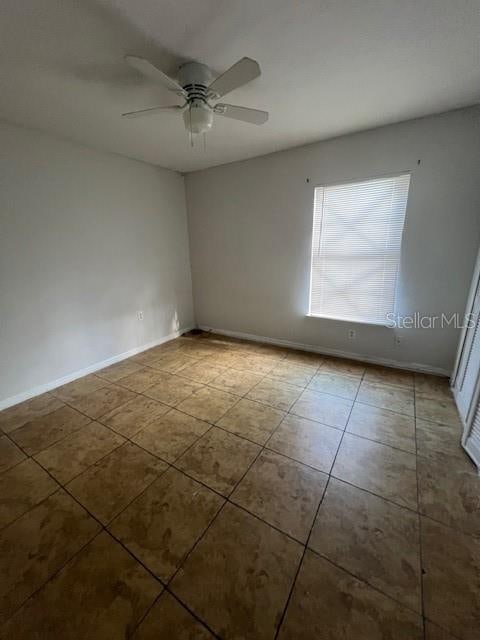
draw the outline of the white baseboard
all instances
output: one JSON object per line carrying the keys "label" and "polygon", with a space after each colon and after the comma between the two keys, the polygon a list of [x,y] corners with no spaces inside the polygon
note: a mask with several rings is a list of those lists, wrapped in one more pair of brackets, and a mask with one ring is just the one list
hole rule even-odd
{"label": "white baseboard", "polygon": [[444,369],[430,366],[425,364],[413,363],[375,357],[349,352],[289,341],[281,339],[273,338],[234,331],[219,329],[199,324],[199,328],[205,331],[209,331],[223,335],[252,341],[259,342],[301,350],[318,353],[322,355],[326,355],[349,359],[396,368],[446,377],[450,377],[451,372]]}
{"label": "white baseboard", "polygon": [[62,377],[41,385],[39,385],[19,394],[0,400],[0,410],[2,410],[61,386],[89,374],[121,361],[144,351],[176,338],[196,327],[190,326],[148,343],[91,365],[82,369],[77,370]]}

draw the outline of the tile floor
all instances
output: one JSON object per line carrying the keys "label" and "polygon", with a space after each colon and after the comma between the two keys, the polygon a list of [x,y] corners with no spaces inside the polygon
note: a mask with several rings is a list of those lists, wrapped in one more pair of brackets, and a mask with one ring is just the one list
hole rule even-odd
{"label": "tile floor", "polygon": [[203,334],[199,337],[182,337],[0,413],[0,607],[1,637],[11,639],[205,639],[214,638],[304,640],[474,640],[480,638],[480,479],[459,445],[460,427],[447,382],[438,378]]}

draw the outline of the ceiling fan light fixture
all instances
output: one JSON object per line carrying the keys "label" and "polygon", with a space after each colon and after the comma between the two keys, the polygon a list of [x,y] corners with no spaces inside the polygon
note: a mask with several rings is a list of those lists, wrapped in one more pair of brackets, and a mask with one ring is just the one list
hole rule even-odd
{"label": "ceiling fan light fixture", "polygon": [[189,108],[184,111],[183,116],[186,129],[195,135],[206,133],[211,130],[213,123],[213,110],[202,100],[195,100],[190,103]]}

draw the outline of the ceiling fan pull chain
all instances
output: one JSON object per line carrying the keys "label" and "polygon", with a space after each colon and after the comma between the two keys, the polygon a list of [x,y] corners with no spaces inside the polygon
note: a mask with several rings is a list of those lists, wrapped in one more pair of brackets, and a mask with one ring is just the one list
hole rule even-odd
{"label": "ceiling fan pull chain", "polygon": [[193,149],[194,144],[193,137],[192,125],[191,118],[191,104],[189,104],[189,109],[188,107],[189,115],[189,129],[190,145]]}

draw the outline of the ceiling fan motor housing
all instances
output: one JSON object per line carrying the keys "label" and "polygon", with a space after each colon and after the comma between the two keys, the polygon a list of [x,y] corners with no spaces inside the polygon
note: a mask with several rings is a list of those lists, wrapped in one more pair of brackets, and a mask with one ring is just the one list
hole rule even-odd
{"label": "ceiling fan motor housing", "polygon": [[195,62],[184,63],[179,69],[178,76],[178,82],[188,94],[187,99],[201,99],[206,100],[207,94],[207,89],[212,80],[212,73],[206,65]]}

